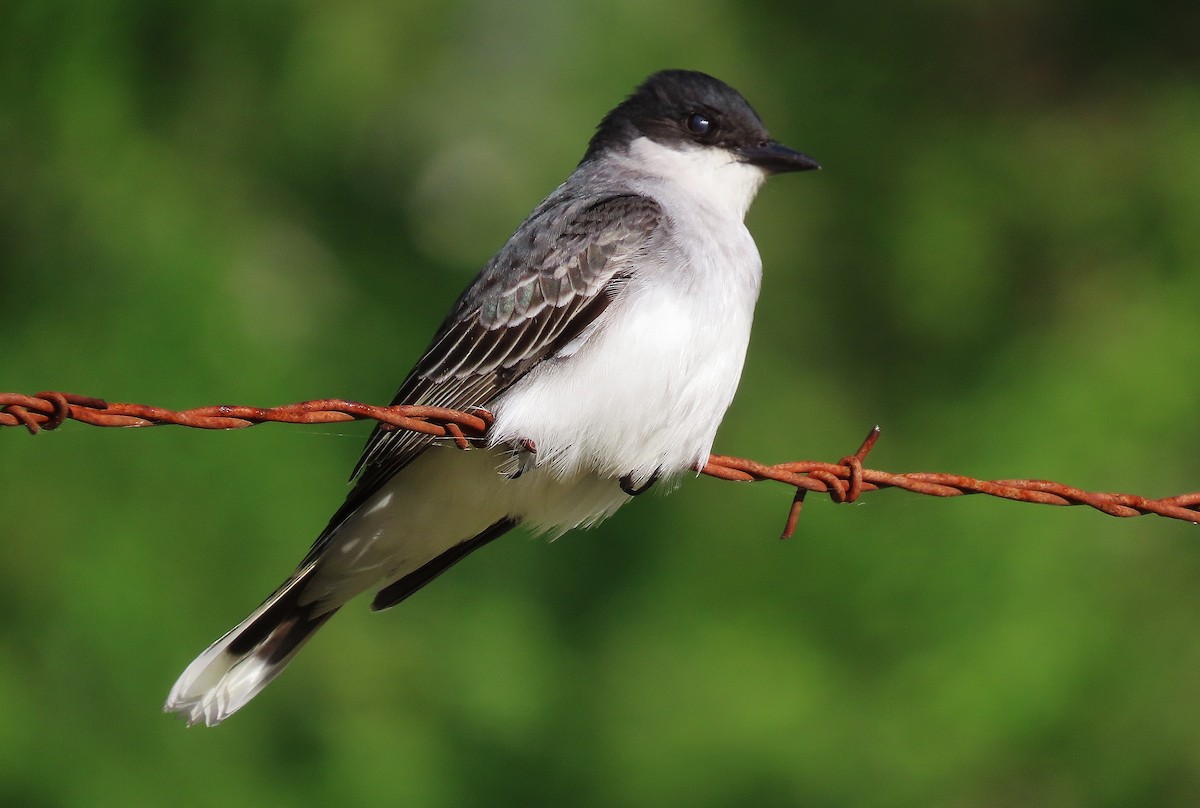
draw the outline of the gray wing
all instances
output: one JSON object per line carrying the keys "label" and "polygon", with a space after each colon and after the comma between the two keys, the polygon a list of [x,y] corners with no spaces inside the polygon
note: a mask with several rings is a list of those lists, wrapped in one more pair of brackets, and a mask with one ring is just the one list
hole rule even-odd
{"label": "gray wing", "polygon": [[[392,403],[457,408],[484,407],[536,365],[566,345],[603,312],[632,271],[633,259],[643,253],[664,216],[657,202],[639,195],[617,195],[582,200],[553,197],[536,210],[461,296],[427,350],[401,386]],[[430,435],[375,429],[355,470],[358,481],[322,535],[326,536],[390,478],[431,445]]]}

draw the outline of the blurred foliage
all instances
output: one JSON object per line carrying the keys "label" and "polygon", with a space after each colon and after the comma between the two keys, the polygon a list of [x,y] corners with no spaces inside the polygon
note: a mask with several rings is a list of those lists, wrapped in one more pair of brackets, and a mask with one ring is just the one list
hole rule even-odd
{"label": "blurred foliage", "polygon": [[[927,2],[914,4],[459,2],[112,2],[14,2],[0,10],[0,390],[52,389],[181,407],[224,402],[274,404],[329,395],[386,401],[465,281],[579,158],[595,121],[650,71],[668,66],[703,68],[742,89],[780,139],[819,158],[825,172],[774,179],[749,215],[767,271],[744,384],[718,440],[718,450],[769,460],[841,457],[877,421],[885,435],[871,462],[880,468],[1056,478],[1086,487],[1166,496],[1200,486],[1200,48],[1200,6],[1178,2]],[[186,730],[156,712],[177,671],[277,584],[336,505],[367,428],[264,428],[238,433],[94,430],[72,425],[34,439],[15,429],[0,435],[5,480],[0,496],[0,800],[9,805],[500,805],[1141,806],[1194,804],[1200,784],[1200,536],[1191,525],[969,499],[936,502],[890,491],[839,509],[814,500],[793,542],[774,542],[789,496],[780,488],[688,480],[673,497],[639,500],[601,528],[548,545],[517,534],[480,552],[399,609],[378,616],[348,608],[251,707],[215,731]]]}

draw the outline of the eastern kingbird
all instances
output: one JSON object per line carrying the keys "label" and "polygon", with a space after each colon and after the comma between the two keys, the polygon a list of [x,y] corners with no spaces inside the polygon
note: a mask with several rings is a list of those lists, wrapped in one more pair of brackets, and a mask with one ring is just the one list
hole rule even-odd
{"label": "eastern kingbird", "polygon": [[760,185],[771,174],[820,168],[814,160],[773,140],[759,117],[737,91],[704,73],[671,69],[651,76],[601,121],[582,160],[564,183],[536,208],[462,294],[392,402],[462,409],[483,408],[495,415],[484,448],[464,452],[415,433],[375,429],[354,471],[355,486],[294,572],[265,602],[186,667],[163,707],[195,724],[215,725],[242,707],[281,671],[314,632],[356,595],[377,587],[373,610],[394,606],[473,551],[521,524],[552,536],[597,523],[656,481],[701,468],[739,381],[761,278],[761,257],[742,220]]}

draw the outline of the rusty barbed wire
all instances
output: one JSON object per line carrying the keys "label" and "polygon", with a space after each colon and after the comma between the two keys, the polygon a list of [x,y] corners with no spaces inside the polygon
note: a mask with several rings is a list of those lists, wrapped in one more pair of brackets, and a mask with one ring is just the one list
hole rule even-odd
{"label": "rusty barbed wire", "polygon": [[[854,502],[862,492],[893,488],[942,498],[978,494],[1015,501],[1056,506],[1085,505],[1110,516],[1129,517],[1153,514],[1200,525],[1200,491],[1159,499],[1129,494],[1091,492],[1052,481],[1029,479],[983,480],[946,473],[893,473],[863,468],[863,463],[881,433],[876,425],[856,452],[835,463],[799,461],[768,465],[740,457],[712,455],[699,473],[719,479],[744,482],[771,480],[794,487],[796,491],[781,538],[793,536],[807,492],[827,494],[836,503]],[[373,419],[388,428],[410,430],[453,440],[461,450],[483,440],[493,418],[482,409],[465,412],[435,407],[402,405],[382,407],[341,399],[321,399],[268,408],[233,405],[217,405],[178,411],[138,404],[106,402],[102,399],[57,392],[42,392],[33,396],[0,392],[0,426],[24,426],[31,434],[60,427],[67,420],[108,427],[142,427],[168,424],[207,429],[237,429],[264,423],[322,424]]]}
{"label": "rusty barbed wire", "polygon": [[426,406],[377,406],[341,399],[322,399],[269,408],[234,405],[217,405],[178,411],[140,404],[110,403],[102,399],[50,391],[30,396],[12,393],[0,393],[0,426],[24,426],[31,434],[56,428],[67,420],[107,427],[137,427],[172,425],[206,429],[237,429],[270,422],[305,424],[322,424],[371,419],[388,426],[454,439],[460,448],[468,448],[470,439],[481,439],[491,423],[491,415],[485,411],[465,412]]}

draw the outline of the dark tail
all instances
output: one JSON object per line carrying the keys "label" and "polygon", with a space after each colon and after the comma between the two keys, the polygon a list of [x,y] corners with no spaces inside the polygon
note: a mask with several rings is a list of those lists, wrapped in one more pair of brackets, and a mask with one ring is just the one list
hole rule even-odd
{"label": "dark tail", "polygon": [[198,656],[181,675],[173,687],[164,706],[164,712],[175,713],[186,719],[189,726],[201,723],[210,726],[217,724],[242,707],[278,675],[307,640],[337,609],[314,615],[311,604],[300,605],[299,597],[312,572],[311,566],[289,580],[248,617]]}

